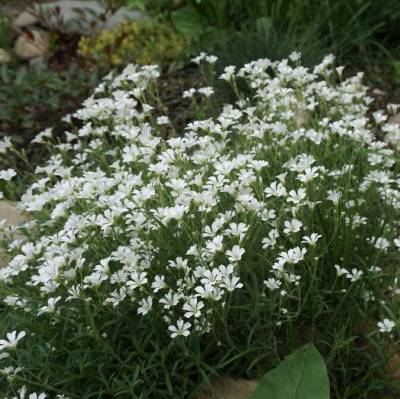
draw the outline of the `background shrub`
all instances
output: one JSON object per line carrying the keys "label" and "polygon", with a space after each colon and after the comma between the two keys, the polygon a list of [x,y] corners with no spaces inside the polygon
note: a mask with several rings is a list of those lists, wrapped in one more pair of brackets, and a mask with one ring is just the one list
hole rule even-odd
{"label": "background shrub", "polygon": [[186,44],[183,38],[174,31],[173,28],[164,22],[144,20],[137,22],[125,22],[121,24],[115,29],[110,31],[104,30],[92,37],[81,37],[78,48],[78,54],[85,59],[96,64],[97,66],[105,68],[115,66],[120,67],[132,62],[140,64],[150,64],[155,63],[165,66],[179,59],[184,53]]}

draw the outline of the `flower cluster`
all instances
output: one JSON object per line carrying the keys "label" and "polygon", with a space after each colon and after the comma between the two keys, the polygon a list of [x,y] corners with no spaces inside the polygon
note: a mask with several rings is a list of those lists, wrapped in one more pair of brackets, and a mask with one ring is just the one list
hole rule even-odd
{"label": "flower cluster", "polygon": [[[136,316],[139,323],[155,319],[173,339],[211,333],[226,315],[235,299],[256,296],[269,304],[269,317],[277,327],[305,315],[313,291],[318,289],[331,305],[346,292],[352,297],[352,306],[369,307],[384,320],[377,324],[381,333],[395,329],[395,322],[386,318],[389,300],[396,294],[393,259],[398,259],[400,236],[398,217],[400,209],[400,179],[393,149],[386,143],[376,139],[376,130],[389,133],[391,138],[400,136],[399,129],[377,114],[373,123],[368,117],[369,99],[360,74],[345,80],[341,78],[342,69],[334,67],[334,57],[328,56],[312,70],[299,66],[296,53],[291,59],[275,62],[265,59],[252,62],[239,69],[228,66],[220,78],[232,83],[236,91],[238,79],[248,86],[235,103],[223,106],[217,116],[189,123],[183,135],[163,140],[160,133],[169,120],[160,114],[148,98],[160,71],[155,67],[130,65],[117,77],[107,76],[94,94],[72,117],[82,125],[66,133],[66,142],[55,145],[56,152],[45,165],[36,169],[37,178],[21,199],[21,207],[32,219],[24,227],[28,237],[11,245],[9,252],[12,256],[7,267],[0,270],[0,279],[8,288],[22,284],[29,288],[25,296],[14,294],[3,298],[3,302],[13,309],[58,323],[64,307],[78,318],[84,303]],[[202,55],[194,61],[215,63],[215,59]],[[40,141],[49,141],[49,135],[41,134]],[[203,95],[212,96],[214,92],[210,87]],[[3,178],[10,179],[13,173],[5,171]]]}

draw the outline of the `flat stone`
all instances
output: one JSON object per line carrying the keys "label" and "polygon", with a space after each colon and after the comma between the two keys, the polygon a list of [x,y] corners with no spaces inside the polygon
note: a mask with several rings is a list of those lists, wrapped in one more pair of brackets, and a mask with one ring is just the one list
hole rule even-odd
{"label": "flat stone", "polygon": [[0,64],[6,64],[10,62],[11,60],[11,58],[7,51],[1,48],[0,49]]}
{"label": "flat stone", "polygon": [[65,33],[87,35],[91,35],[102,29],[112,29],[123,21],[132,21],[145,18],[144,14],[138,11],[135,11],[122,7],[113,13],[108,10],[99,1],[89,1],[65,0],[63,1],[54,1],[48,2],[35,6],[37,12],[40,16],[41,24],[51,29],[60,31]]}
{"label": "flat stone", "polygon": [[24,27],[28,27],[33,25],[39,22],[39,18],[35,9],[34,8],[30,8],[21,12],[16,18],[13,22],[13,24],[12,24],[15,29],[19,29]]}
{"label": "flat stone", "polygon": [[254,380],[234,379],[228,377],[221,377],[212,382],[211,386],[206,388],[204,393],[200,394],[199,399],[249,399],[255,390],[258,383]]}
{"label": "flat stone", "polygon": [[[0,203],[0,223],[2,226],[2,221],[5,220],[5,227],[14,227],[19,225],[23,223],[26,219],[18,210],[15,204],[9,201],[1,200]],[[0,267],[4,267],[7,264],[1,248],[0,251]]]}
{"label": "flat stone", "polygon": [[396,114],[390,118],[390,122],[393,123],[399,124],[400,126],[400,113],[398,113]]}
{"label": "flat stone", "polygon": [[28,32],[23,32],[18,38],[15,43],[14,48],[14,52],[20,59],[25,60],[31,60],[38,57],[41,57],[47,54],[49,50],[49,37],[48,33],[42,30],[32,29]]}
{"label": "flat stone", "polygon": [[0,203],[0,220],[6,220],[6,225],[9,226],[16,226],[24,222],[26,219],[20,212],[17,208],[16,204],[6,200],[1,200]]}

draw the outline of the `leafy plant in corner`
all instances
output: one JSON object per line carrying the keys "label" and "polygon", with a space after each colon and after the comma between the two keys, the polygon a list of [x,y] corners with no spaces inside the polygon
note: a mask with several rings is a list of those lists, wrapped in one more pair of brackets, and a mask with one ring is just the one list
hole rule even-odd
{"label": "leafy plant in corner", "polygon": [[279,399],[330,399],[329,379],[325,363],[323,358],[313,344],[308,344],[301,347],[291,354],[276,368],[267,372],[260,381],[251,399],[264,399],[268,398]]}

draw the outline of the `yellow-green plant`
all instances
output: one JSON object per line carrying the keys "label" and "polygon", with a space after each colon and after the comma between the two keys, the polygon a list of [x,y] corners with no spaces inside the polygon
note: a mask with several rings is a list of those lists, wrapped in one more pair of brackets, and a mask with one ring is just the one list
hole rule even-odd
{"label": "yellow-green plant", "polygon": [[180,57],[183,53],[185,46],[185,41],[173,28],[166,23],[152,20],[144,20],[146,21],[124,22],[117,26],[114,30],[110,31],[103,30],[93,37],[82,37],[80,40],[78,50],[79,55],[92,62],[95,62],[101,66],[120,66],[130,62],[141,64],[156,63],[164,66],[169,64]]}

